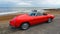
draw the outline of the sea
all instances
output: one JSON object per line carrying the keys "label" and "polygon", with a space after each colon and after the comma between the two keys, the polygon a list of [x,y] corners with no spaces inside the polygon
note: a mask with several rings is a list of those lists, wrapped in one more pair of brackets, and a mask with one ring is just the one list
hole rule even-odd
{"label": "sea", "polygon": [[[41,8],[41,7],[0,7],[0,17],[1,15],[7,15],[7,14],[19,13],[19,12],[29,12],[33,10],[40,10],[45,8]],[[46,8],[45,9],[46,9]]]}

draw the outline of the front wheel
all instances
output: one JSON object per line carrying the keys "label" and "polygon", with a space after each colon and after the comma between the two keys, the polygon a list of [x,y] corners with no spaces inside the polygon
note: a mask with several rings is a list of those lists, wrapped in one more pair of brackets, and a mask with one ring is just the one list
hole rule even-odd
{"label": "front wheel", "polygon": [[24,23],[21,25],[21,29],[24,30],[25,30],[29,28],[29,24],[28,23]]}
{"label": "front wheel", "polygon": [[52,21],[52,19],[50,17],[48,20],[48,23],[51,23]]}

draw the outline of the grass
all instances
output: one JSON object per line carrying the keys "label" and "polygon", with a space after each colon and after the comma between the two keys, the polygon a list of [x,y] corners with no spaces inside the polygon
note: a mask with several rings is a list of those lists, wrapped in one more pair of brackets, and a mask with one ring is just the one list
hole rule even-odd
{"label": "grass", "polygon": [[60,14],[60,11],[57,10],[57,11],[52,10],[54,11],[49,11],[48,9],[47,13],[54,14]]}

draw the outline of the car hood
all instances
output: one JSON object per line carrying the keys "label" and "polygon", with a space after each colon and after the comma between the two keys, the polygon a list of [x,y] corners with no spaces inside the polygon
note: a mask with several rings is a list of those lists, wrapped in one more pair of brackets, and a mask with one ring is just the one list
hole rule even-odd
{"label": "car hood", "polygon": [[24,14],[22,15],[16,16],[16,17],[12,19],[16,20],[27,20],[31,18],[28,14]]}

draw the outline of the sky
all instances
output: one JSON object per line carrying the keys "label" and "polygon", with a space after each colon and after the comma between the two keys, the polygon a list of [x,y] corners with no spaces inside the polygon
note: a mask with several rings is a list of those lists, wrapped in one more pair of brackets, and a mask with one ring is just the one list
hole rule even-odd
{"label": "sky", "polygon": [[0,7],[45,7],[56,8],[60,8],[60,0],[0,0]]}

